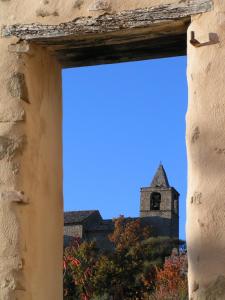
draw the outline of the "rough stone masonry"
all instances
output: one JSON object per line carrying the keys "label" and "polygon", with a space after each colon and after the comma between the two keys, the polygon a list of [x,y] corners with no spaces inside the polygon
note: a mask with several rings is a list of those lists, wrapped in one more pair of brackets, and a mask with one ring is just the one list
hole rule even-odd
{"label": "rough stone masonry", "polygon": [[225,98],[224,72],[225,66],[225,0],[106,0],[41,0],[0,0],[0,132],[0,300],[55,300],[62,299],[62,255],[63,233],[62,172],[61,105],[61,67],[68,67],[184,55],[187,48],[189,99],[187,118],[187,142],[188,158],[187,233],[189,264],[189,281],[190,299],[225,299],[225,208],[224,204],[225,190],[225,132]]}

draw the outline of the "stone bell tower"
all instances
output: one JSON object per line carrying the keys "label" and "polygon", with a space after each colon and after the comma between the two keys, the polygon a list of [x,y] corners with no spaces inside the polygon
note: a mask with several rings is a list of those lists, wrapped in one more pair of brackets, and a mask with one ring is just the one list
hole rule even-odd
{"label": "stone bell tower", "polygon": [[160,164],[152,181],[149,187],[145,187],[141,188],[140,213],[140,217],[144,219],[144,221],[153,226],[153,230],[156,236],[166,236],[178,238],[179,236],[179,194],[176,189],[170,186],[165,170],[162,164]]}

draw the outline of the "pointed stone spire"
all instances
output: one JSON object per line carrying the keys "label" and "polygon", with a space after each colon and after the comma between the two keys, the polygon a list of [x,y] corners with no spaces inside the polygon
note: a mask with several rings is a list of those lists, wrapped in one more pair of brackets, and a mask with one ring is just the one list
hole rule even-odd
{"label": "pointed stone spire", "polygon": [[154,177],[151,183],[150,187],[154,188],[157,187],[164,188],[168,188],[170,187],[166,173],[164,168],[161,162]]}

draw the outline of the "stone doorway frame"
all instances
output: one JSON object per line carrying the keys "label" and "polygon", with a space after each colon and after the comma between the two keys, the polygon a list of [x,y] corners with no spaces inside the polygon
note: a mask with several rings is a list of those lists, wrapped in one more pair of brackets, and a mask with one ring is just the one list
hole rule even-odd
{"label": "stone doorway frame", "polygon": [[[1,105],[0,110],[0,152],[1,174],[0,197],[0,218],[4,226],[0,229],[0,299],[9,300],[62,300],[62,260],[63,228],[62,179],[61,102],[61,68],[83,66],[185,55],[188,48],[189,106],[187,116],[188,182],[188,205],[187,233],[189,256],[189,289],[191,299],[203,299],[218,292],[216,299],[224,299],[225,291],[225,275],[223,264],[225,237],[225,210],[222,205],[225,192],[222,166],[224,162],[223,132],[221,130],[224,126],[223,82],[218,74],[224,74],[224,20],[225,5],[222,0],[207,0],[158,0],[159,5],[150,5],[150,7],[130,9],[128,3],[125,10],[118,9],[115,13],[109,11],[110,1],[98,1],[92,6],[92,10],[101,12],[94,16],[78,16],[70,21],[65,14],[62,18],[54,7],[60,7],[62,11],[66,5],[59,0],[52,3],[51,10],[36,10],[36,16],[32,18],[29,11],[26,23],[23,15],[25,7],[33,12],[37,4],[32,2],[34,9],[25,1],[21,10],[8,0],[0,0],[0,9],[6,9],[1,15],[1,30],[0,49],[2,57],[0,68]],[[207,247],[217,251],[219,259],[212,257]],[[9,18],[13,10],[19,10],[19,18]],[[75,1],[78,8],[82,1]],[[42,5],[51,5],[45,0]],[[214,203],[210,202],[213,195]],[[43,22],[37,22],[41,17]],[[217,195],[213,193],[216,187]]]}

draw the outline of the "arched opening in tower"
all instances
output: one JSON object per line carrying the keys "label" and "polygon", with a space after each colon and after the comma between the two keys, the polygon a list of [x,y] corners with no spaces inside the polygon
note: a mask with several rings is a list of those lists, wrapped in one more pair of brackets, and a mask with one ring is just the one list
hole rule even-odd
{"label": "arched opening in tower", "polygon": [[150,209],[153,210],[160,210],[161,198],[161,194],[156,192],[155,192],[151,194],[150,203]]}

